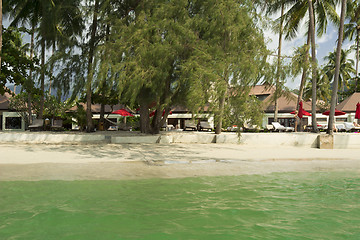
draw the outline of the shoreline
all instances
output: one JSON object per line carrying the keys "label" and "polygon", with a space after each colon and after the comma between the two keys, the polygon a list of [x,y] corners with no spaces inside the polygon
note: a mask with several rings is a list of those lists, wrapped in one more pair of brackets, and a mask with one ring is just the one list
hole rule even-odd
{"label": "shoreline", "polygon": [[238,144],[121,144],[77,145],[43,144],[0,144],[0,151],[2,155],[0,162],[0,181],[78,180],[121,180],[159,178],[175,178],[209,176],[234,176],[246,174],[268,174],[278,172],[306,172],[351,171],[360,172],[360,149],[325,149],[283,146],[274,147],[264,146],[250,146]]}

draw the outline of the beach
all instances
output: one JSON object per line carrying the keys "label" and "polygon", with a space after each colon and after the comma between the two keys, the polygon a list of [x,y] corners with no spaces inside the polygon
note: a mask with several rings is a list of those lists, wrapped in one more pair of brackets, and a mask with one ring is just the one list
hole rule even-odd
{"label": "beach", "polygon": [[253,146],[237,144],[72,144],[10,144],[2,143],[0,147],[1,156],[0,161],[0,181],[74,180],[110,180],[164,178],[176,178],[206,176],[234,176],[248,174],[267,174],[275,172],[310,172],[333,171],[353,171],[360,172],[360,149],[322,149],[302,147],[282,146],[274,147],[270,146]]}

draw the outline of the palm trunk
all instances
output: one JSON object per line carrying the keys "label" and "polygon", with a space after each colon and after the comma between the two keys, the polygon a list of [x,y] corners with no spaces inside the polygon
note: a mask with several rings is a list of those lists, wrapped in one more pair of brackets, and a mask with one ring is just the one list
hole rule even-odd
{"label": "palm trunk", "polygon": [[[29,126],[32,122],[32,95],[33,79],[33,75],[32,69],[30,69],[29,76],[29,85],[27,90],[28,94],[28,108],[29,122]],[[33,24],[32,29],[31,35],[30,52],[30,59],[33,60],[34,48],[34,36],[35,28]]]}
{"label": "palm trunk", "polygon": [[274,121],[277,122],[278,120],[278,100],[280,95],[279,93],[281,89],[280,84],[280,78],[281,60],[282,41],[283,29],[283,22],[284,8],[284,4],[282,4],[281,9],[281,19],[279,29],[279,37],[278,48],[277,71],[276,75],[275,92],[275,96],[274,103],[275,107],[274,116]]}
{"label": "palm trunk", "polygon": [[42,37],[41,42],[41,67],[40,84],[41,93],[40,104],[40,108],[39,112],[38,119],[42,119],[43,117],[44,106],[45,96],[45,87],[44,89],[45,81],[45,45],[45,41]]}
{"label": "palm trunk", "polygon": [[[51,96],[52,81],[53,77],[53,66],[50,71],[52,72],[50,72],[49,87],[49,96]],[[56,45],[54,41],[52,48],[52,56],[54,56],[56,47]]]}
{"label": "palm trunk", "polygon": [[313,4],[312,0],[308,0],[308,4],[310,21],[310,28],[311,40],[312,60],[312,110],[312,122],[313,132],[318,132],[316,116],[316,102],[317,96],[316,92],[317,88],[317,62],[316,58],[315,39],[315,24],[314,15]]}
{"label": "palm trunk", "polygon": [[2,61],[1,57],[2,43],[2,0],[0,0],[0,73],[1,71],[1,59]]}
{"label": "palm trunk", "polygon": [[[304,88],[307,74],[308,69],[307,68],[307,64],[309,60],[309,48],[308,48],[306,54],[306,66],[303,67],[302,78],[301,76],[301,81],[299,89],[299,93],[297,103],[296,110],[299,110],[299,104],[302,99],[303,95]],[[306,46],[309,47],[310,43],[310,31],[308,31],[307,42]]]}
{"label": "palm trunk", "polygon": [[355,92],[357,92],[358,86],[359,77],[358,74],[359,58],[359,44],[360,38],[359,40],[360,30],[360,25],[358,25],[357,28],[356,45],[356,76],[355,80],[356,78],[355,88]]}
{"label": "palm trunk", "polygon": [[86,87],[86,102],[87,110],[86,108],[87,124],[87,132],[89,132],[93,131],[92,114],[91,106],[92,102],[91,103],[92,95],[92,91],[93,69],[93,62],[95,47],[95,41],[97,26],[97,15],[99,4],[99,0],[95,0],[95,3],[93,15],[93,19],[91,31],[91,35],[89,45],[88,67],[88,71]]}
{"label": "palm trunk", "polygon": [[340,68],[341,53],[341,49],[343,40],[344,24],[346,8],[346,0],[342,0],[341,12],[340,21],[339,34],[337,44],[336,58],[335,73],[334,81],[333,86],[331,102],[329,120],[328,125],[328,129],[327,133],[331,135],[333,134],[333,130],[335,115],[335,110],[337,98],[338,85]]}

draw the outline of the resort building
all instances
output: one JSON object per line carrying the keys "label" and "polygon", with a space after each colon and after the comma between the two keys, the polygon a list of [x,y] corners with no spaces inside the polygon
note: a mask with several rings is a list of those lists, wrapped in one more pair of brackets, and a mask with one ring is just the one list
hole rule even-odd
{"label": "resort building", "polygon": [[11,95],[8,93],[6,91],[4,95],[0,95],[0,130],[15,131],[25,131],[25,122],[22,118],[19,113],[11,110],[10,107],[10,103],[9,98],[10,100]]}

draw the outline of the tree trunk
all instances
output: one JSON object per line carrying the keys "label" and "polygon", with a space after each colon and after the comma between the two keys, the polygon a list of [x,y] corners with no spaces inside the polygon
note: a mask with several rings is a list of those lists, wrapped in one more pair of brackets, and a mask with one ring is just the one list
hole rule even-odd
{"label": "tree trunk", "polygon": [[86,87],[86,104],[87,108],[86,111],[87,123],[87,127],[86,131],[89,132],[93,131],[92,114],[91,106],[92,102],[92,91],[93,69],[93,60],[95,48],[95,40],[97,28],[97,15],[99,4],[99,0],[95,0],[95,4],[94,8],[92,26],[91,31],[91,35],[89,43],[89,47],[88,66],[88,71]]}
{"label": "tree trunk", "polygon": [[221,96],[219,103],[219,110],[218,117],[215,129],[215,134],[219,134],[221,133],[222,125],[222,120],[224,112],[225,102],[225,101],[227,94],[227,86],[223,95],[224,96]]}
{"label": "tree trunk", "polygon": [[283,22],[284,8],[284,4],[282,4],[281,9],[281,19],[279,29],[278,51],[277,62],[276,82],[275,83],[275,96],[274,103],[275,107],[274,114],[274,121],[277,122],[278,120],[278,112],[279,108],[278,106],[279,92],[281,91],[280,83],[280,79],[281,59],[282,42],[283,28]]}
{"label": "tree trunk", "polygon": [[318,132],[316,116],[316,106],[317,92],[316,94],[317,88],[317,62],[316,58],[315,39],[315,24],[314,15],[313,4],[312,0],[308,0],[309,9],[310,25],[311,46],[312,54],[312,83],[312,124],[313,132]]}
{"label": "tree trunk", "polygon": [[45,58],[45,51],[46,49],[45,40],[43,37],[41,40],[41,68],[40,83],[40,87],[41,93],[40,91],[41,96],[40,101],[40,108],[39,112],[38,119],[42,119],[43,117],[44,106],[45,96]]}
{"label": "tree trunk", "polygon": [[[32,105],[31,107],[32,101],[32,96],[33,78],[33,74],[32,69],[30,69],[29,74],[29,85],[27,90],[28,92],[28,108],[29,122],[29,126],[32,122]],[[32,29],[31,35],[30,52],[30,59],[33,60],[34,48],[34,36],[35,28],[33,24]]]}
{"label": "tree trunk", "polygon": [[342,44],[343,40],[344,24],[346,8],[346,0],[342,0],[341,12],[340,21],[339,34],[337,43],[336,58],[335,72],[334,79],[332,94],[330,110],[329,118],[328,127],[327,133],[331,135],[333,134],[333,129],[335,117],[335,110],[337,99],[338,84],[339,78],[340,67],[341,53]]}
{"label": "tree trunk", "polygon": [[150,124],[149,113],[148,102],[142,99],[140,99],[140,129],[141,133],[146,133],[146,134],[150,133]]}
{"label": "tree trunk", "polygon": [[1,63],[2,57],[1,59],[2,41],[2,17],[3,19],[2,14],[2,0],[0,0],[0,73],[1,71]]}
{"label": "tree trunk", "polygon": [[306,80],[308,68],[307,69],[307,64],[309,60],[309,54],[310,36],[310,30],[309,28],[307,39],[307,44],[308,50],[307,50],[305,58],[306,58],[306,66],[303,67],[302,78],[301,76],[301,81],[299,89],[299,94],[298,96],[296,110],[299,110],[299,104],[302,99],[303,95],[304,88]]}
{"label": "tree trunk", "polygon": [[359,77],[358,74],[359,58],[359,44],[360,38],[359,40],[360,30],[360,25],[358,25],[357,28],[356,45],[356,78],[355,82],[356,80],[355,87],[355,92],[357,92],[358,86]]}

